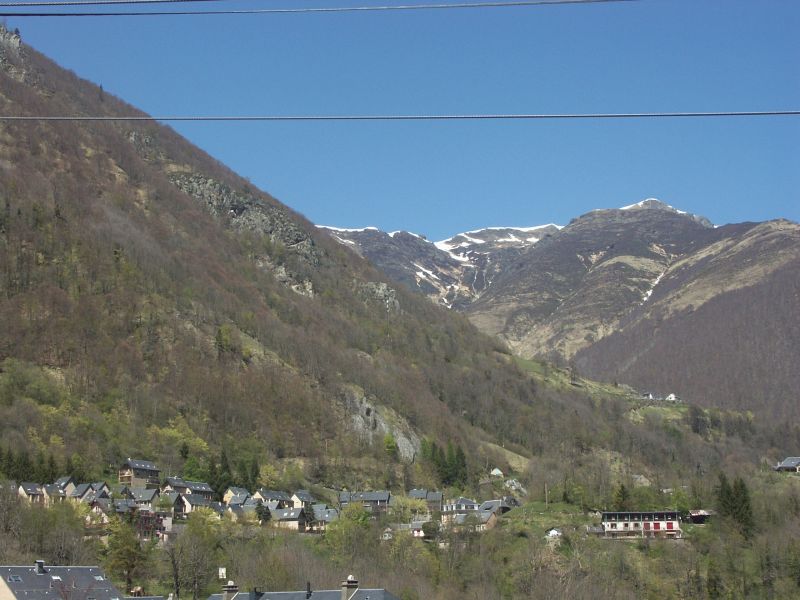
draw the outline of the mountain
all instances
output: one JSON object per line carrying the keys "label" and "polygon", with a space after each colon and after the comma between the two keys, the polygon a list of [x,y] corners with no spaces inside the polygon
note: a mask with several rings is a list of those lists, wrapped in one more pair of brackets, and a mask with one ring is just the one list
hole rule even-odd
{"label": "mountain", "polygon": [[[389,236],[374,229],[364,237],[347,232],[335,235],[394,277],[444,305],[465,313],[482,331],[502,338],[516,353],[529,358],[539,357],[570,365],[589,377],[626,383],[658,395],[677,393],[702,404],[755,410],[769,415],[794,416],[800,411],[790,397],[799,382],[793,365],[800,361],[796,276],[800,263],[800,229],[797,224],[781,220],[714,227],[710,221],[651,198],[619,209],[598,209],[576,218],[564,227],[487,229],[461,234],[435,245],[410,234],[394,233],[382,252],[374,252],[373,241]],[[403,244],[411,236],[415,244]]]}
{"label": "mountain", "polygon": [[464,310],[491,286],[492,281],[502,270],[503,266],[518,257],[523,250],[544,238],[550,237],[560,229],[556,224],[531,227],[493,227],[462,233],[445,240],[433,243],[418,234],[402,231],[387,233],[372,227],[360,229],[346,229],[319,225],[336,239],[377,266],[394,280],[422,293],[440,305],[457,310]]}

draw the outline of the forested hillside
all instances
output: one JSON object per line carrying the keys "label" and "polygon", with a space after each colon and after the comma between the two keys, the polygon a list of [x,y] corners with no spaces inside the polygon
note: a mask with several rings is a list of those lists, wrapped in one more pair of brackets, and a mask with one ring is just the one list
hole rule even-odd
{"label": "forested hillside", "polygon": [[[499,459],[481,440],[502,443],[523,455],[584,452],[595,445],[626,454],[650,439],[653,454],[645,459],[652,467],[669,461],[695,465],[690,443],[674,448],[669,435],[619,418],[628,408],[624,400],[604,392],[593,395],[571,385],[554,386],[523,372],[500,343],[478,332],[467,321],[388,281],[366,262],[160,124],[127,122],[11,121],[0,124],[1,305],[4,411],[3,445],[29,451],[81,457],[95,473],[130,455],[149,456],[178,473],[185,459],[177,451],[184,443],[201,463],[223,445],[248,463],[299,456],[319,480],[342,485],[334,473],[351,473],[346,461],[382,455],[385,434],[398,440],[398,461],[412,463],[423,437],[467,447],[471,468]],[[2,45],[0,112],[5,115],[142,115],[138,111],[60,68],[25,45],[17,49],[6,32]],[[373,469],[383,478],[386,471],[376,459]]]}

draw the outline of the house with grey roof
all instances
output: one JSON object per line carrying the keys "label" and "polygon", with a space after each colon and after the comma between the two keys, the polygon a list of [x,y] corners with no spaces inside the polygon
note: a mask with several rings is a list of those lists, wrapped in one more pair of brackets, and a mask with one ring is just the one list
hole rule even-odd
{"label": "house with grey roof", "polygon": [[444,498],[443,492],[424,489],[413,489],[408,492],[408,496],[415,499],[422,500],[427,503],[426,504],[430,513],[441,512],[443,508]]}
{"label": "house with grey roof", "polygon": [[244,496],[249,497],[250,493],[247,489],[240,487],[230,486],[224,493],[222,497],[222,501],[226,504],[230,504],[231,498],[240,496]]}
{"label": "house with grey roof", "polygon": [[309,510],[314,503],[316,503],[316,500],[311,493],[306,490],[297,490],[292,496],[291,498],[294,508],[302,508]]}
{"label": "house with grey roof", "polygon": [[18,486],[18,495],[29,502],[35,504],[44,504],[45,498],[43,490],[40,484],[32,482],[21,482]]}
{"label": "house with grey roof", "polygon": [[168,477],[165,482],[162,491],[168,492],[173,491],[184,495],[193,494],[202,496],[212,501],[214,497],[214,491],[209,484],[205,482],[201,482],[185,480],[179,477]]}
{"label": "house with grey roof", "polygon": [[44,503],[47,507],[57,503],[62,502],[67,498],[65,492],[56,484],[41,485],[44,499]]}
{"label": "house with grey roof", "polygon": [[448,523],[454,520],[457,515],[463,515],[474,514],[478,512],[479,507],[476,501],[464,497],[460,497],[444,504],[442,514],[442,523]]}
{"label": "house with grey roof", "polygon": [[339,518],[339,512],[337,509],[328,507],[326,504],[314,504],[311,509],[313,516],[313,520],[311,524],[311,531],[319,533],[326,531],[328,525]]}
{"label": "house with grey roof", "polygon": [[511,510],[512,507],[503,499],[495,499],[493,500],[488,500],[482,503],[478,508],[479,511],[483,511],[494,512],[499,516]]}
{"label": "house with grey roof", "polygon": [[130,490],[133,500],[140,509],[153,510],[160,497],[160,491],[156,488],[147,489],[145,488],[134,488]]}
{"label": "house with grey roof", "polygon": [[794,472],[800,472],[800,457],[787,457],[777,465],[774,469],[775,471]]}
{"label": "house with grey roof", "polygon": [[339,494],[339,504],[343,508],[352,503],[359,503],[367,510],[371,512],[374,517],[385,512],[388,508],[391,498],[391,493],[388,491],[373,491],[357,492],[341,491]]}
{"label": "house with grey roof", "polygon": [[77,484],[77,483],[71,475],[67,475],[59,478],[53,483],[58,486],[64,493],[67,498],[72,492]]}
{"label": "house with grey roof", "polygon": [[147,460],[128,458],[120,467],[118,473],[119,483],[131,487],[159,487],[160,483],[160,469],[152,462]]}
{"label": "house with grey roof", "polygon": [[279,508],[293,507],[293,503],[291,497],[288,493],[282,491],[270,490],[263,488],[261,488],[253,494],[253,498],[260,499],[263,503],[267,504],[271,502],[277,502]]}
{"label": "house with grey roof", "polygon": [[7,600],[98,600],[122,600],[123,595],[105,576],[98,566],[48,566],[42,561],[36,561],[35,565],[17,566],[0,566],[0,598]]}
{"label": "house with grey roof", "polygon": [[312,518],[303,508],[284,508],[270,511],[271,518],[270,523],[275,526],[281,528],[288,529],[300,532],[304,532],[309,528]]}

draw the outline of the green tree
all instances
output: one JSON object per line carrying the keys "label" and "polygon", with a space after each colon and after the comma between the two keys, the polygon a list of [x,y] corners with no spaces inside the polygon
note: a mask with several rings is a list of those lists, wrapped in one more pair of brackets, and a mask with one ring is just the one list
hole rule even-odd
{"label": "green tree", "polygon": [[385,453],[392,460],[397,460],[399,453],[399,449],[396,441],[393,435],[389,432],[387,432],[384,437],[383,441]]}
{"label": "green tree", "polygon": [[325,540],[335,555],[341,560],[348,561],[360,554],[367,555],[368,549],[373,546],[376,536],[372,534],[370,524],[370,515],[359,503],[351,503],[342,509],[339,518],[328,526],[325,536]]}
{"label": "green tree", "polygon": [[734,481],[731,491],[732,499],[732,506],[731,517],[738,523],[745,538],[750,539],[753,534],[755,526],[752,506],[749,491],[745,482],[741,477],[737,477]]}
{"label": "green tree", "polygon": [[145,571],[149,563],[152,546],[142,543],[138,538],[132,525],[118,518],[114,518],[109,525],[109,534],[106,561],[106,566],[109,571],[125,581],[125,590],[131,590],[134,578]]}
{"label": "green tree", "polygon": [[613,503],[615,510],[620,511],[628,511],[632,510],[632,503],[631,494],[623,482],[618,487],[614,492]]}
{"label": "green tree", "polygon": [[723,473],[719,473],[719,482],[715,489],[717,512],[722,517],[732,517],[735,509],[735,504],[733,490],[729,482],[727,476]]}

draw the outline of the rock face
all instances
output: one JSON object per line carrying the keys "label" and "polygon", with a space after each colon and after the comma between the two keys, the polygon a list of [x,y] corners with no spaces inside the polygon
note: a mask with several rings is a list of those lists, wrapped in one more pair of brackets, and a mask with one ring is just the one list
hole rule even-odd
{"label": "rock face", "polygon": [[592,211],[573,220],[567,227],[497,228],[465,233],[435,244],[411,233],[386,234],[377,230],[332,230],[339,241],[366,257],[391,276],[441,304],[465,313],[477,327],[506,341],[517,354],[573,364],[582,374],[599,379],[623,382],[663,396],[671,391],[700,404],[762,409],[775,415],[800,415],[791,391],[800,388],[800,336],[800,226],[785,220],[714,227],[708,219],[681,211],[655,199],[649,199],[623,208]]}

